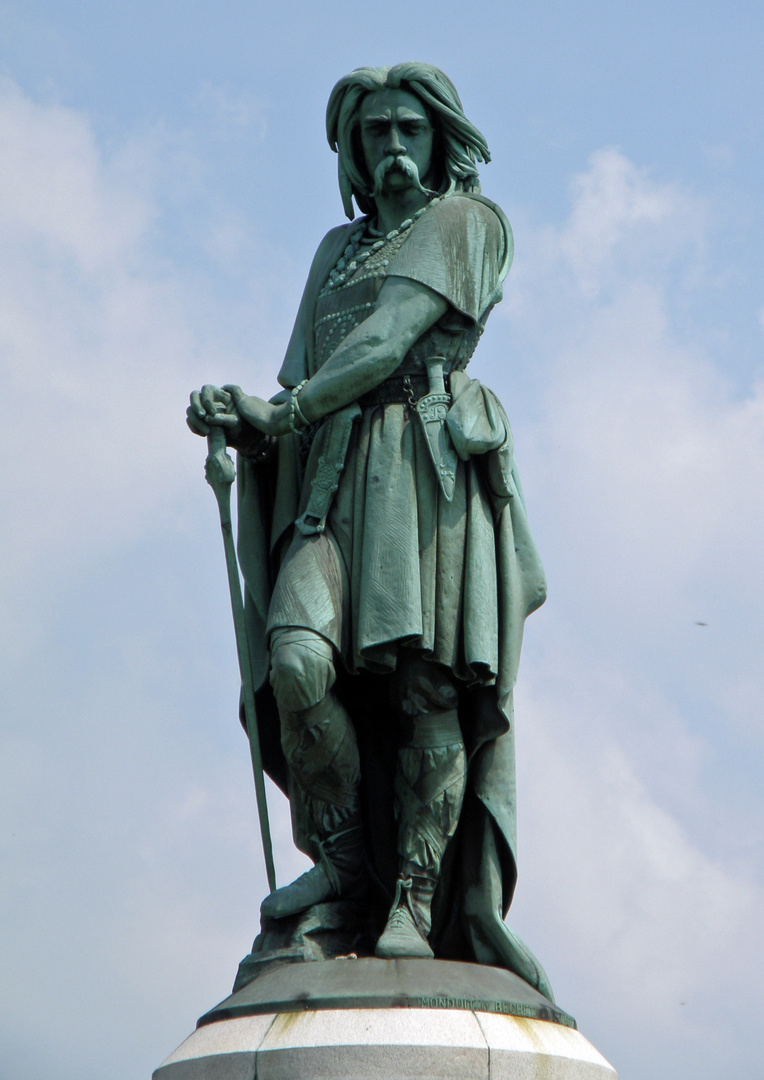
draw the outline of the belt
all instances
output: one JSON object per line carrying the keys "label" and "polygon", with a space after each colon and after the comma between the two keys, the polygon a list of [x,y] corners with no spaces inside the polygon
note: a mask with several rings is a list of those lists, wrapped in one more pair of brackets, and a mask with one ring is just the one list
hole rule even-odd
{"label": "belt", "polygon": [[405,403],[414,405],[419,398],[423,397],[430,391],[428,376],[424,374],[413,374],[411,375],[393,375],[359,398],[358,403],[362,409],[382,404],[397,403]]}

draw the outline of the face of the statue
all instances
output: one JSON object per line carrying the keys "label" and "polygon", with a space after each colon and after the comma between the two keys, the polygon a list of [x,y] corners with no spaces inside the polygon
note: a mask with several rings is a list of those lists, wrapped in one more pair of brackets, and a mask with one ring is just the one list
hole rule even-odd
{"label": "face of the statue", "polygon": [[[360,133],[365,162],[370,177],[374,178],[377,171],[386,159],[408,158],[416,167],[421,182],[426,186],[431,179],[433,153],[434,131],[425,107],[415,95],[403,89],[385,89],[369,93],[362,101],[360,111]],[[380,190],[390,193],[407,190],[415,186],[415,182],[407,171],[392,164],[380,179]]]}

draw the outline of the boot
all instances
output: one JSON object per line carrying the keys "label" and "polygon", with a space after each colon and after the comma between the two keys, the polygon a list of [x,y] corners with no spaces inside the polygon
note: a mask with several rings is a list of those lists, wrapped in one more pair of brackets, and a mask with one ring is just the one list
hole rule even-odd
{"label": "boot", "polygon": [[[424,725],[414,726],[420,745],[402,747],[399,753],[395,784],[395,804],[399,836],[400,874],[396,887],[395,897],[385,929],[377,944],[376,955],[382,958],[416,957],[432,958],[434,954],[428,942],[431,925],[431,904],[438,881],[440,864],[448,842],[457,827],[466,783],[466,757],[455,714],[440,717],[441,736],[432,718],[428,718],[427,733],[431,746],[422,746]],[[455,732],[459,742],[445,740],[453,740]]]}
{"label": "boot", "polygon": [[399,878],[396,884],[395,898],[385,930],[377,943],[376,956],[384,959],[401,958],[434,958],[434,953],[427,940],[431,926],[430,907],[436,884],[434,880],[419,876]]}
{"label": "boot", "polygon": [[357,897],[363,893],[368,875],[358,792],[360,768],[356,738],[348,713],[331,691],[313,707],[293,712],[282,710],[282,746],[290,766],[290,799],[295,837],[300,835],[305,843],[303,850],[317,850],[319,856],[315,866],[290,884],[271,893],[261,904],[261,916],[273,919],[285,918],[332,899]]}
{"label": "boot", "polygon": [[289,885],[276,890],[265,899],[261,906],[261,915],[266,918],[279,919],[300,913],[315,905],[339,898],[348,899],[362,896],[366,887],[366,864],[362,825],[356,824],[351,827],[318,841],[320,858],[317,864]]}

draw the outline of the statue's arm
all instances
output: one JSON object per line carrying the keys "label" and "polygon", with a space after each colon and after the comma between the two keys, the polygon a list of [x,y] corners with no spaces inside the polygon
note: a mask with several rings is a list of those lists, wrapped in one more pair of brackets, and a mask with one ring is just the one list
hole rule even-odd
{"label": "statue's arm", "polygon": [[380,292],[376,307],[369,317],[355,328],[320,369],[305,385],[299,395],[300,410],[311,423],[356,400],[393,374],[415,342],[444,314],[447,308],[447,301],[426,286],[414,281],[397,277],[387,279]]}
{"label": "statue's arm", "polygon": [[[409,279],[390,277],[384,282],[374,311],[350,333],[322,367],[302,387],[299,394],[299,410],[308,422],[313,423],[358,399],[393,373],[412,346],[447,310],[447,301],[425,285]],[[232,395],[239,416],[263,433],[278,436],[290,431],[290,402],[271,403],[246,395],[238,386],[228,386],[223,389]],[[221,413],[218,417],[205,417],[208,423],[229,423]]]}

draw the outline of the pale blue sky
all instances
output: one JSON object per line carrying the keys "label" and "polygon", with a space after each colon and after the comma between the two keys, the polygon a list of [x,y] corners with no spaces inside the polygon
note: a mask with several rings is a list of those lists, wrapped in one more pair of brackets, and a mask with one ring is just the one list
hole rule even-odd
{"label": "pale blue sky", "polygon": [[[311,256],[323,233],[342,219],[334,159],[325,142],[322,114],[333,82],[356,65],[425,58],[449,72],[494,155],[482,174],[484,192],[504,206],[516,230],[516,264],[472,366],[502,397],[512,418],[530,514],[550,579],[550,601],[529,623],[518,694],[520,882],[509,920],[545,963],[560,1001],[626,1080],[708,1080],[751,1073],[761,1054],[751,1017],[762,1011],[762,812],[764,381],[762,4],[594,3],[330,5],[172,2],[0,3],[0,361],[8,404],[2,432],[3,490],[0,806],[4,868],[0,890],[0,1074],[19,1080],[127,1080],[147,1076],[227,990],[255,932],[265,881],[256,840],[247,750],[236,721],[237,678],[215,505],[202,477],[204,448],[182,425],[187,393],[203,381],[231,381],[270,393]],[[273,801],[280,881],[296,871],[284,802]]]}

